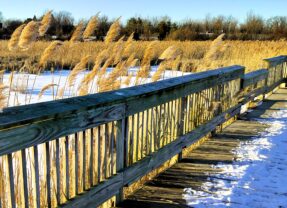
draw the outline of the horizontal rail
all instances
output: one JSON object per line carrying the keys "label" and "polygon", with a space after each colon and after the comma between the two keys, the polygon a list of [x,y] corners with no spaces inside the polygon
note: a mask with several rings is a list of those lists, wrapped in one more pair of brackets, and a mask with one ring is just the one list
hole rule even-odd
{"label": "horizontal rail", "polygon": [[265,79],[268,77],[268,70],[266,69],[262,69],[258,70],[245,74],[242,81],[243,81],[243,88],[245,88],[251,85],[252,85],[257,82]]}
{"label": "horizontal rail", "polygon": [[269,58],[264,59],[264,62],[265,60],[268,64],[269,62],[269,67],[272,67],[279,64],[283,63],[287,61],[287,56],[284,55],[285,56],[281,55],[283,56],[280,56]]}

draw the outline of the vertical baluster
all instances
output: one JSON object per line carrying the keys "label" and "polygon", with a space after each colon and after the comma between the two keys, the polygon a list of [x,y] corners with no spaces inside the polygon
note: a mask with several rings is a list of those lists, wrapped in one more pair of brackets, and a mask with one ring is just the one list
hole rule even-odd
{"label": "vertical baluster", "polygon": [[80,194],[79,193],[79,149],[78,145],[79,147],[79,142],[78,133],[75,133],[75,183],[76,195]]}
{"label": "vertical baluster", "polygon": [[90,174],[89,172],[90,176],[89,175],[90,183],[91,188],[94,184],[93,176],[94,166],[94,130],[92,127],[90,130]]}
{"label": "vertical baluster", "polygon": [[38,208],[40,207],[40,193],[39,176],[39,168],[38,151],[38,147],[36,146],[33,147],[34,151],[34,163],[35,179],[36,195],[36,203]]}
{"label": "vertical baluster", "polygon": [[204,103],[204,97],[203,99],[204,94],[204,90],[199,94],[200,96],[200,102],[199,103],[200,107],[199,110],[200,108],[199,115],[200,119],[199,124],[200,126],[202,124],[204,117],[203,119],[204,115],[203,111]]}
{"label": "vertical baluster", "polygon": [[15,194],[14,183],[14,178],[13,173],[14,175],[13,167],[12,154],[10,154],[12,153],[8,154],[8,165],[9,175],[10,191],[10,198],[11,206],[12,208],[16,208]]}
{"label": "vertical baluster", "polygon": [[[125,158],[127,155],[126,153],[127,149],[126,142],[127,144],[127,138],[126,136],[128,135],[126,131],[128,121],[128,117],[126,118],[125,118],[116,122],[116,165],[116,173],[117,173],[123,170],[123,168],[127,166],[127,162]],[[116,196],[116,203],[119,204],[123,199],[123,188],[121,188]]]}
{"label": "vertical baluster", "polygon": [[139,156],[139,148],[140,144],[139,135],[139,127],[140,129],[139,123],[140,119],[139,118],[140,114],[139,113],[135,114],[137,115],[136,124],[137,128],[136,126],[136,161],[140,160],[139,159],[138,154]]}
{"label": "vertical baluster", "polygon": [[164,147],[167,143],[168,127],[167,125],[168,121],[168,116],[166,112],[166,109],[167,103],[164,103],[163,106],[163,123],[162,121],[163,125],[162,133],[163,139],[163,145]]}
{"label": "vertical baluster", "polygon": [[27,167],[26,154],[26,150],[24,149],[21,150],[22,166],[22,174],[23,184],[24,198],[25,208],[28,208],[29,206],[28,189],[28,184]]}
{"label": "vertical baluster", "polygon": [[104,125],[105,129],[104,144],[105,148],[104,155],[104,179],[106,179],[108,175],[108,168],[107,161],[109,146],[108,148],[109,135],[108,130],[109,132],[108,124],[106,124]]}
{"label": "vertical baluster", "polygon": [[150,108],[148,114],[149,112],[150,117],[149,126],[150,126],[149,135],[150,139],[149,137],[150,143],[150,149],[149,153],[151,154],[153,151],[153,110],[154,109]]}
{"label": "vertical baluster", "polygon": [[65,158],[66,162],[65,160],[66,166],[66,197],[68,201],[70,198],[70,173],[69,175],[70,168],[69,153],[69,136],[66,136],[65,139]]}
{"label": "vertical baluster", "polygon": [[114,141],[115,137],[114,132],[114,122],[112,122],[112,126],[111,135],[110,139],[111,139],[110,151],[111,157],[111,175],[115,174],[114,173]]}
{"label": "vertical baluster", "polygon": [[200,124],[200,93],[198,92],[199,93],[195,93],[197,94],[197,98],[196,105],[197,106],[196,111],[196,126],[197,128]]}
{"label": "vertical baluster", "polygon": [[97,128],[98,138],[97,136],[98,140],[98,151],[97,149],[98,155],[98,171],[97,169],[98,175],[98,183],[102,182],[101,181],[101,133],[100,126],[98,126]]}
{"label": "vertical baluster", "polygon": [[83,162],[82,160],[83,166],[83,170],[82,174],[83,172],[82,178],[83,182],[82,186],[83,184],[83,190],[86,190],[87,189],[86,184],[86,166],[87,168],[86,161],[87,163],[86,158],[86,153],[87,155],[86,148],[86,132],[85,130],[81,133],[83,133],[83,138],[82,143],[83,147],[82,145],[83,151],[83,156],[82,158]]}
{"label": "vertical baluster", "polygon": [[168,135],[167,133],[168,138],[167,139],[167,143],[170,143],[171,139],[171,128],[170,123],[171,125],[170,109],[170,100],[167,104],[167,127]]}
{"label": "vertical baluster", "polygon": [[60,148],[59,139],[56,139],[56,173],[57,181],[56,179],[57,192],[56,194],[57,202],[58,206],[61,202],[61,190],[60,183],[61,185],[60,178]]}
{"label": "vertical baluster", "polygon": [[[127,167],[128,165],[129,159],[128,161],[129,155],[129,145],[128,141],[129,133],[129,117],[126,117],[124,121],[125,123],[123,124],[125,127],[122,133],[123,134],[124,134],[123,138],[124,136],[124,167]],[[118,155],[117,156],[118,158]]]}
{"label": "vertical baluster", "polygon": [[146,144],[146,155],[150,154],[151,152],[150,147],[150,143],[149,139],[150,141],[149,130],[149,109],[148,109],[144,112],[146,112],[146,127],[145,131],[146,135],[145,134]]}
{"label": "vertical baluster", "polygon": [[157,133],[156,139],[157,137],[157,143],[156,141],[157,147],[156,145],[157,151],[161,146],[161,105],[160,105],[156,107],[156,124],[157,128],[156,135]]}
{"label": "vertical baluster", "polygon": [[[145,111],[144,111],[141,113],[142,117],[142,123],[141,121],[142,126],[141,131],[142,129],[141,134],[141,144],[142,142],[141,149],[141,160],[144,156],[144,143],[146,147],[147,143],[147,140],[144,141],[144,134],[145,120],[144,122],[145,117],[144,114],[145,116]],[[146,156],[146,151],[145,154]]]}
{"label": "vertical baluster", "polygon": [[[178,135],[178,137],[183,135],[184,133],[185,116],[186,112],[187,102],[187,97],[182,97],[180,101],[180,104],[178,109],[179,113],[179,129],[177,137]],[[182,158],[182,152],[180,152],[178,156],[178,160],[181,160]]]}
{"label": "vertical baluster", "polygon": [[177,139],[180,134],[179,131],[180,133],[179,128],[180,130],[180,102],[178,98],[176,101],[176,121],[177,123],[176,127],[177,125],[176,132],[176,137]]}
{"label": "vertical baluster", "polygon": [[164,134],[163,136],[164,128],[164,105],[162,104],[160,105],[159,106],[159,111],[158,116],[159,114],[159,119],[158,124],[159,128],[158,132],[159,142],[158,148],[160,148],[164,146]]}
{"label": "vertical baluster", "polygon": [[171,137],[172,142],[174,140],[175,126],[175,111],[174,106],[175,100],[173,100],[171,104],[171,121],[172,119],[171,131],[172,139]]}
{"label": "vertical baluster", "polygon": [[130,144],[130,148],[129,146],[130,150],[130,153],[129,164],[132,164],[133,162],[133,152],[134,146],[133,141],[134,143],[134,123],[135,119],[133,114],[132,116],[132,120],[131,124],[132,128],[131,130],[130,141],[129,140]]}
{"label": "vertical baluster", "polygon": [[152,130],[152,138],[153,146],[152,144],[153,151],[156,151],[155,145],[156,141],[156,137],[155,132],[156,132],[155,125],[155,119],[156,121],[154,114],[154,108],[152,108],[151,111],[151,116]]}
{"label": "vertical baluster", "polygon": [[193,94],[191,94],[190,96],[189,94],[188,105],[188,119],[187,117],[188,123],[187,130],[189,133],[192,129],[192,122],[191,118],[192,112],[192,106],[193,98]]}
{"label": "vertical baluster", "polygon": [[51,166],[50,151],[49,142],[47,142],[45,143],[46,151],[45,149],[46,153],[46,169],[47,167],[46,174],[47,191],[47,202],[48,208],[51,208],[51,201],[52,203],[51,196]]}

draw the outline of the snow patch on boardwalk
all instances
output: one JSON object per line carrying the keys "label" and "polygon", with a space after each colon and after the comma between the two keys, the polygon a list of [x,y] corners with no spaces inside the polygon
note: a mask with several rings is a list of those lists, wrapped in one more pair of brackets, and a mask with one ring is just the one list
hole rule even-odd
{"label": "snow patch on boardwalk", "polygon": [[257,120],[270,125],[259,137],[255,137],[251,140],[240,143],[239,147],[233,151],[237,155],[238,159],[231,164],[217,164],[212,167],[223,171],[214,175],[207,182],[203,184],[200,191],[189,188],[185,189],[185,193],[183,197],[187,200],[188,205],[195,207],[262,207],[274,207],[287,208],[287,122],[287,110],[280,110],[273,114],[271,118]]}

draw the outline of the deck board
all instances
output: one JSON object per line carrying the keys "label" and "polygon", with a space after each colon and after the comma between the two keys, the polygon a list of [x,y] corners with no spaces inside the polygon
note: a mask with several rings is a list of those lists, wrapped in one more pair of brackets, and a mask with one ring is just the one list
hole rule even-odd
{"label": "deck board", "polygon": [[151,181],[147,182],[144,186],[126,199],[119,207],[156,207],[160,208],[163,207],[167,208],[180,207],[188,207],[183,196],[185,188],[191,188],[195,190],[200,190],[201,185],[208,181],[212,182],[213,178],[212,173],[221,172],[219,168],[215,169],[213,166],[220,163],[231,163],[238,158],[237,156],[232,150],[237,147],[241,141],[246,141],[251,140],[265,130],[268,126],[257,121],[258,118],[266,118],[270,117],[272,113],[282,109],[287,111],[287,89],[280,89],[267,98],[260,106],[244,115],[240,116],[239,120],[236,121],[227,127],[220,133],[215,136],[190,153],[179,162],[162,173],[157,177]]}

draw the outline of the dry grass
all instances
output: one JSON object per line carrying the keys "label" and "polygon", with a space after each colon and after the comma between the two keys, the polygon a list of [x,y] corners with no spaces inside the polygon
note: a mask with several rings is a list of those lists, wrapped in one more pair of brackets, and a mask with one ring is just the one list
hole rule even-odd
{"label": "dry grass", "polygon": [[44,36],[49,28],[53,17],[52,16],[52,11],[48,11],[44,16],[42,19],[42,20],[40,24],[39,30],[39,34],[40,36]]}
{"label": "dry grass", "polygon": [[[225,45],[224,52],[219,52],[215,59],[212,62],[212,66],[207,66],[209,65],[204,58],[210,47],[211,43],[210,41],[203,42],[199,41],[188,41],[184,42],[172,41],[163,41],[161,42],[156,42],[153,49],[154,51],[155,57],[159,57],[165,49],[171,46],[175,46],[182,51],[182,57],[185,62],[191,62],[191,66],[188,70],[196,71],[200,69],[200,67],[204,70],[208,68],[213,68],[235,64],[244,65],[249,72],[264,66],[262,59],[279,55],[287,54],[287,41],[224,41]],[[54,55],[47,60],[50,63],[62,65],[67,68],[78,63],[83,56],[90,55],[95,58],[103,54],[106,47],[103,42],[81,42],[71,47],[67,42],[64,42],[63,46],[59,49],[55,51]],[[43,52],[50,44],[50,42],[42,41],[35,42],[30,48],[29,53],[20,50],[12,51],[7,50],[8,42],[2,40],[0,43],[0,59],[1,69],[6,68],[21,67],[24,60],[30,57],[34,57],[39,60]],[[123,57],[126,57],[132,53],[134,53],[137,59],[142,60],[150,42],[140,41],[139,42],[133,41],[132,44],[125,42],[130,46],[125,48]]]}
{"label": "dry grass", "polygon": [[25,26],[20,35],[18,44],[21,49],[25,49],[25,50],[29,48],[33,42],[34,41],[36,40],[39,35],[39,31],[38,31],[40,26],[39,22],[33,21],[31,21]]}
{"label": "dry grass", "polygon": [[91,18],[88,23],[86,28],[83,33],[83,38],[86,39],[87,39],[94,35],[95,30],[97,29],[98,23],[98,18],[99,12],[98,14],[92,17]]}

